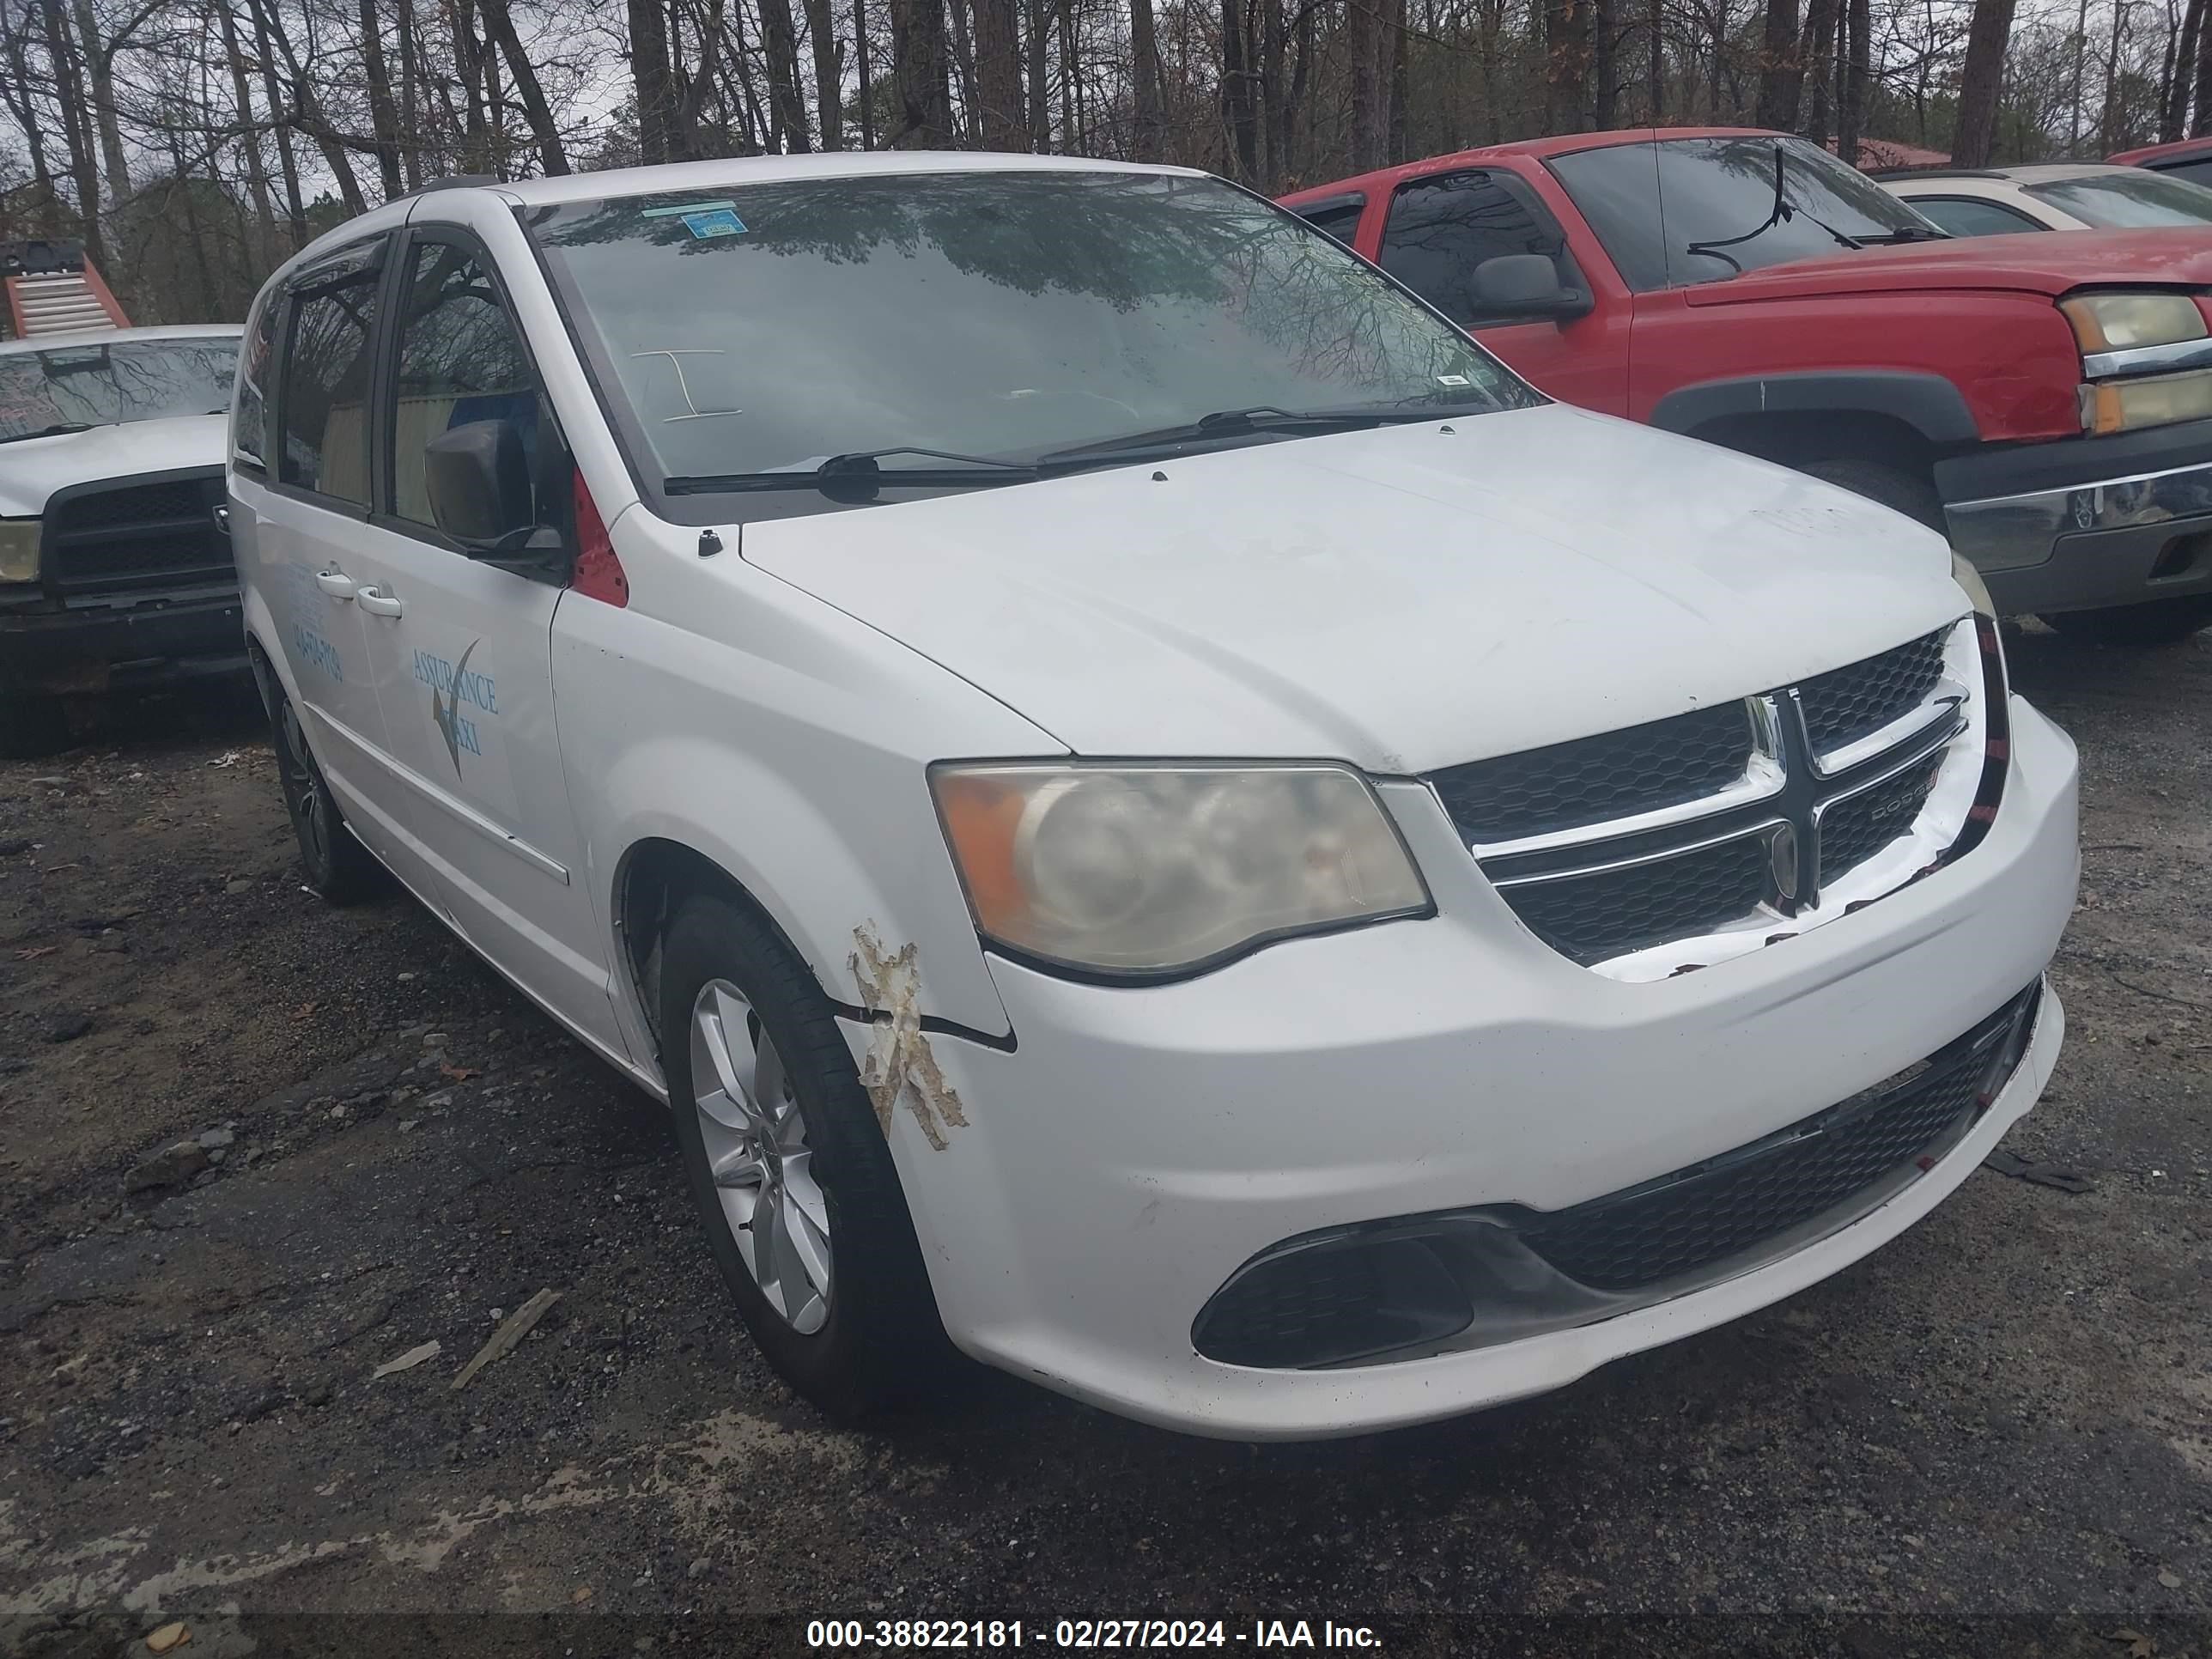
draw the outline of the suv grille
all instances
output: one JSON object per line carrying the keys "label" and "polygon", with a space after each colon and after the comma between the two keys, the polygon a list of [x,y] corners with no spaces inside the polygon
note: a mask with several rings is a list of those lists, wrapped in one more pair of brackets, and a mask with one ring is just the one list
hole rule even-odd
{"label": "suv grille", "polygon": [[1437,774],[1434,781],[1453,820],[1471,842],[1498,842],[1589,824],[1679,804],[1716,793],[1742,776],[1753,754],[1753,732],[1746,706],[1730,702],[1676,718],[1457,768]]}
{"label": "suv grille", "polygon": [[[1972,697],[1965,665],[1947,673],[1954,639],[1974,628],[1969,620],[1793,686],[1664,720],[1444,770],[1431,777],[1438,796],[1499,892],[1533,932],[1568,958],[1591,968],[1659,945],[1729,931],[1790,933],[1790,920],[1818,904],[1825,890],[1915,830],[1954,752],[1950,741],[1968,725]],[[1838,752],[1892,726],[1905,734],[1870,757]],[[1821,770],[1822,756],[1850,763],[1832,773]],[[1967,637],[1964,661],[1978,658]]]}
{"label": "suv grille", "polygon": [[215,522],[214,510],[224,501],[224,480],[219,469],[201,475],[106,486],[64,495],[47,508],[41,558],[49,580],[67,595],[151,587],[183,586],[228,579],[234,569],[229,545]]}
{"label": "suv grille", "polygon": [[1613,1291],[1641,1290],[1700,1272],[1766,1243],[1858,1199],[1863,1206],[1871,1188],[1945,1147],[1981,1113],[2014,1062],[2039,1000],[2039,986],[2023,993],[1967,1034],[1903,1076],[1746,1148],[1637,1188],[1547,1215],[1520,1230],[1522,1242],[1567,1277],[1592,1288]]}
{"label": "suv grille", "polygon": [[1797,689],[1808,735],[1815,753],[1826,754],[1868,736],[1922,703],[1934,689],[1942,672],[1947,630],[1928,635],[1854,665],[1810,678]]}

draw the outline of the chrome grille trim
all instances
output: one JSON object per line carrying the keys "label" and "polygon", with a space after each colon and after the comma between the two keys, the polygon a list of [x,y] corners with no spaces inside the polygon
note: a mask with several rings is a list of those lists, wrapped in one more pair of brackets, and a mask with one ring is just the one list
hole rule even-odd
{"label": "chrome grille trim", "polygon": [[[1744,699],[1755,740],[1742,776],[1717,792],[1650,811],[1492,842],[1462,835],[1492,887],[1517,911],[1523,894],[1534,908],[1522,918],[1550,947],[1588,969],[1620,980],[1640,982],[1705,966],[1815,927],[1901,885],[1942,855],[1963,831],[1981,778],[1987,722],[1980,646],[1972,617],[1889,652],[1820,677],[1829,707],[1854,670],[1868,670],[1870,686],[1920,692],[1914,704],[1841,745],[1818,750],[1796,685]],[[1601,925],[1586,904],[1582,942],[1547,933],[1543,921],[1573,914],[1573,901],[1534,905],[1536,892],[1583,878],[1620,890],[1622,872],[1651,870],[1654,924],[1665,914],[1666,865],[1748,839],[1765,842],[1772,874],[1765,898],[1743,913],[1685,938],[1658,927],[1650,941],[1622,945],[1638,932],[1632,925]],[[1836,857],[1824,856],[1822,823],[1831,814],[1889,786],[1900,802],[1877,802],[1838,831]],[[1904,783],[1917,767],[1928,769],[1925,787]],[[1445,794],[1430,780],[1432,793],[1449,814]],[[1898,833],[1881,835],[1894,812]]]}

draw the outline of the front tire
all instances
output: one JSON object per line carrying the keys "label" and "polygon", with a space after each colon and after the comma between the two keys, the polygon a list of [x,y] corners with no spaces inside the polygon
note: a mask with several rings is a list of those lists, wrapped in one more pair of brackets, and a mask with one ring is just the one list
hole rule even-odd
{"label": "front tire", "polygon": [[1832,457],[1797,464],[1797,470],[1890,507],[1941,532],[1946,530],[1942,503],[1931,478],[1889,462],[1855,457]]}
{"label": "front tire", "polygon": [[717,1265],[746,1328],[771,1367],[800,1395],[836,1418],[862,1419],[910,1398],[935,1372],[948,1349],[896,1168],[831,1005],[802,961],[765,918],[732,899],[708,892],[684,899],[663,937],[659,1030],[671,1107],[685,1171]]}
{"label": "front tire", "polygon": [[303,725],[294,706],[272,678],[270,687],[271,725],[282,790],[311,888],[327,902],[338,906],[351,905],[374,895],[382,887],[383,872],[372,854],[353,836],[313,756]]}
{"label": "front tire", "polygon": [[2049,614],[2042,619],[2062,635],[2085,642],[2110,647],[2140,647],[2179,643],[2212,624],[2212,596],[2200,593],[2129,605]]}

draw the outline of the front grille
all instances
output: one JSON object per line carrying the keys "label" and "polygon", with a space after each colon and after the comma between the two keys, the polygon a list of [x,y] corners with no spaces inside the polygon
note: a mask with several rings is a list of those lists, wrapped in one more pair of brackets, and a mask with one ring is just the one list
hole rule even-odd
{"label": "front grille", "polygon": [[1753,752],[1753,732],[1745,704],[1732,702],[1666,720],[1446,769],[1433,780],[1448,811],[1471,843],[1496,842],[1594,823],[1682,804],[1717,792],[1742,777]]}
{"label": "front grille", "polygon": [[1619,869],[1506,889],[1506,896],[1523,921],[1555,950],[1586,965],[1666,941],[1722,927],[1756,908],[1768,893],[1771,862],[1764,840],[1747,836],[1690,853]]}
{"label": "front grille", "polygon": [[[1915,830],[1973,711],[1970,689],[1945,676],[1959,623],[1799,684],[1634,727],[1445,769],[1430,775],[1439,799],[1503,897],[1534,933],[1571,960],[1594,968],[1675,941],[1730,935],[1712,948],[1728,953],[1790,935],[1829,888]],[[1607,971],[1632,979],[1711,963],[1711,954],[1673,963],[1656,954]],[[1871,756],[1841,751],[1888,727],[1905,733]]]}
{"label": "front grille", "polygon": [[1886,781],[1833,803],[1820,819],[1820,865],[1823,883],[1832,880],[1875,855],[1907,832],[1925,803],[1940,774],[1936,764],[1917,764]]}
{"label": "front grille", "polygon": [[1944,629],[1844,667],[1812,678],[1797,688],[1808,732],[1816,753],[1827,753],[1863,738],[1914,709],[1927,699],[1942,677],[1948,629]]}
{"label": "front grille", "polygon": [[219,470],[204,474],[83,489],[63,495],[47,507],[41,558],[47,578],[66,594],[191,585],[222,579],[234,571],[229,544],[215,521],[214,511],[224,500],[224,482]]}
{"label": "front grille", "polygon": [[1522,1243],[1568,1278],[1594,1289],[1618,1291],[1641,1290],[1698,1273],[1838,1211],[1914,1163],[1943,1149],[1977,1115],[2002,1081],[1997,1068],[2016,1051],[2039,999],[2033,988],[1905,1076],[1747,1148],[1621,1194],[1607,1196],[1545,1217],[1519,1231]]}

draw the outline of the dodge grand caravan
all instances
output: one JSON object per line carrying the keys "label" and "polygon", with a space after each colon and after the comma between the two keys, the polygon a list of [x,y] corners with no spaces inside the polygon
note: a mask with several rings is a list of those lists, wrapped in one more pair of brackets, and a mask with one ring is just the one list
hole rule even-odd
{"label": "dodge grand caravan", "polygon": [[2062,1012],[2044,980],[2076,881],[2075,763],[2068,739],[2008,690],[1986,593],[1928,528],[1801,473],[1546,399],[1395,282],[1286,212],[1200,173],[1060,160],[906,154],[775,158],[432,190],[343,225],[283,269],[256,303],[234,414],[231,493],[251,646],[276,726],[283,791],[314,886],[343,902],[383,866],[579,1038],[670,1106],[710,1245],[746,1325],[785,1378],[828,1409],[864,1411],[894,1397],[943,1344],[1120,1412],[1200,1434],[1287,1438],[1403,1425],[1537,1392],[1812,1285],[1902,1231],[1958,1185],[2039,1093],[2061,1043]]}

